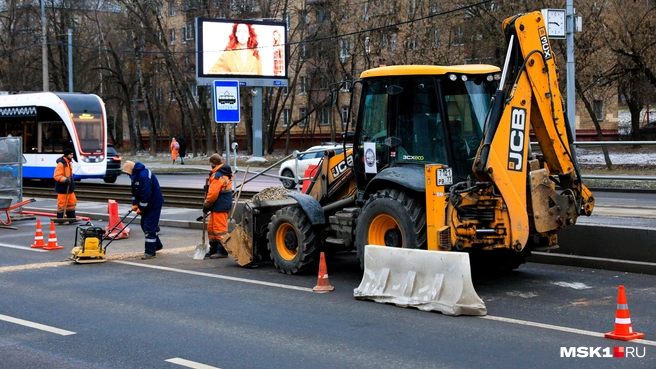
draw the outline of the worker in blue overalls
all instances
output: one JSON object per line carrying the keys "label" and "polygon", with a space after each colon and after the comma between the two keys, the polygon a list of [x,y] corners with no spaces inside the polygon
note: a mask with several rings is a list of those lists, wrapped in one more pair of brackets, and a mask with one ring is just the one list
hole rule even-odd
{"label": "worker in blue overalls", "polygon": [[133,162],[128,160],[125,163],[122,171],[130,176],[131,180],[132,202],[132,210],[141,215],[141,227],[145,235],[145,251],[141,258],[143,260],[155,258],[156,252],[164,247],[158,235],[158,229],[159,221],[164,200],[159,183],[155,175],[140,162]]}

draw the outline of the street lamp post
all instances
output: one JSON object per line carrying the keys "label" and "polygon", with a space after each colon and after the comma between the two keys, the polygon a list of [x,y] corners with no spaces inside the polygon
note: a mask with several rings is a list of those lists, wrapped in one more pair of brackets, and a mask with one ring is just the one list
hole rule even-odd
{"label": "street lamp post", "polygon": [[45,0],[41,0],[41,11],[42,33],[42,61],[43,83],[43,91],[45,92],[49,91],[48,61],[47,57],[47,53],[46,32],[47,27],[45,15]]}

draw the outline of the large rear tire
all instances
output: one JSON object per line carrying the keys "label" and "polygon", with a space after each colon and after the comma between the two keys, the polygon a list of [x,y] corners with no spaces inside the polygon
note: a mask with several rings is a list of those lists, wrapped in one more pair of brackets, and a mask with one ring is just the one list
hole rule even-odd
{"label": "large rear tire", "polygon": [[366,201],[358,218],[355,232],[357,255],[361,268],[364,269],[364,249],[366,245],[378,245],[390,247],[398,247],[412,249],[426,249],[427,244],[425,207],[420,199],[414,197],[403,191],[395,189],[385,189],[377,192]]}
{"label": "large rear tire", "polygon": [[292,205],[279,210],[272,216],[271,221],[268,226],[268,246],[271,258],[274,262],[274,265],[282,272],[288,274],[294,274],[304,272],[315,268],[319,260],[320,252],[323,247],[323,238],[318,227],[312,226],[311,222],[300,206],[296,205]]}

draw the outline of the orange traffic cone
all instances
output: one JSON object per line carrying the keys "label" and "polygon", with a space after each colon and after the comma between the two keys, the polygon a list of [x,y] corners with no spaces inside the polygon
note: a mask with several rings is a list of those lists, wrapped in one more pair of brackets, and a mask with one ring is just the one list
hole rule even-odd
{"label": "orange traffic cone", "polygon": [[57,243],[57,239],[55,229],[54,221],[52,219],[51,221],[50,228],[50,232],[47,246],[43,247],[44,250],[58,250],[63,249],[63,247],[58,245]]}
{"label": "orange traffic cone", "polygon": [[613,332],[609,332],[604,335],[607,338],[627,341],[635,339],[644,338],[644,334],[640,333],[634,332],[632,326],[627,302],[625,294],[624,286],[620,285],[619,288],[617,309],[616,311],[615,328]]}
{"label": "orange traffic cone", "polygon": [[31,245],[31,248],[44,248],[46,245],[45,246],[42,230],[40,219],[37,220],[37,221],[35,237],[34,242],[35,243]]}
{"label": "orange traffic cone", "polygon": [[321,252],[320,257],[320,262],[318,276],[318,280],[317,285],[313,288],[313,292],[317,292],[322,293],[332,291],[334,290],[334,287],[330,285],[327,269],[325,261],[325,257],[324,252]]}
{"label": "orange traffic cone", "polygon": [[108,199],[108,213],[109,217],[108,224],[105,229],[105,238],[118,239],[122,239],[129,238],[130,231],[129,227],[125,226],[119,217],[118,212],[118,203],[114,200]]}

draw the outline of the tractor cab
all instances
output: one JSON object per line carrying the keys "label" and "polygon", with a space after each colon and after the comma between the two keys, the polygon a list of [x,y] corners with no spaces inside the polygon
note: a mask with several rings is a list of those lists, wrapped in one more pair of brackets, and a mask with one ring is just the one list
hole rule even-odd
{"label": "tractor cab", "polygon": [[396,66],[377,68],[363,72],[360,80],[361,88],[359,106],[354,137],[354,166],[358,191],[361,195],[365,192],[372,193],[376,188],[367,188],[374,181],[396,182],[405,187],[409,187],[423,193],[424,164],[443,164],[453,169],[454,182],[465,181],[472,172],[472,166],[483,135],[483,128],[491,99],[499,83],[500,71],[497,67],[486,65],[464,65],[447,67],[435,66]]}

